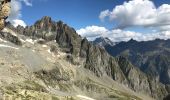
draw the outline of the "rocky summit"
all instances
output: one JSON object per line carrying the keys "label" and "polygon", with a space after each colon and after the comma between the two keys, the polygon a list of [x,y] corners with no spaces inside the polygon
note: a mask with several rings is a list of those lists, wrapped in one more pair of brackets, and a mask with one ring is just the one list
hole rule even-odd
{"label": "rocky summit", "polygon": [[46,16],[41,19],[37,21],[34,25],[25,27],[19,26],[14,28],[9,22],[6,27],[0,34],[0,98],[5,99],[24,100],[22,99],[35,100],[156,100],[160,100],[164,98],[169,92],[164,84],[158,80],[142,71],[137,66],[130,62],[127,58],[123,56],[115,57],[111,56],[104,48],[95,45],[78,35],[74,29],[61,21],[55,22],[50,17]]}
{"label": "rocky summit", "polygon": [[98,46],[104,47],[108,45],[113,46],[117,44],[117,42],[112,42],[109,38],[105,37],[99,37],[97,38],[93,41],[91,42],[95,45],[99,45]]}

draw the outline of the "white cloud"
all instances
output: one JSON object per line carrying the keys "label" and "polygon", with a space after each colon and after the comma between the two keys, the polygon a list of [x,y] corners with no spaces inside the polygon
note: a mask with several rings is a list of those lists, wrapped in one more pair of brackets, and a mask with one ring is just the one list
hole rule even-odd
{"label": "white cloud", "polygon": [[22,1],[28,6],[32,6],[32,4],[30,0],[19,0]]}
{"label": "white cloud", "polygon": [[119,5],[114,8],[113,9],[112,11],[106,10],[101,12],[99,18],[103,21],[106,17],[110,17],[108,18],[113,21],[117,21],[118,23],[118,28],[124,28],[134,26],[139,26],[153,28],[157,28],[164,31],[169,30],[170,20],[170,5],[168,4],[164,4],[157,8],[155,6],[153,2],[149,0],[131,0],[133,1],[126,2],[125,1],[123,5]]}
{"label": "white cloud", "polygon": [[76,31],[81,35],[81,36],[91,38],[95,38],[95,37],[104,35],[105,32],[106,34],[108,30],[104,27],[94,26],[87,26],[86,28],[82,28]]}
{"label": "white cloud", "polygon": [[107,37],[111,39],[112,41],[117,42],[123,41],[127,41],[133,38],[134,39],[138,41],[144,41],[153,40],[157,38],[164,39],[170,39],[170,31],[166,31],[151,33],[142,33],[130,31],[126,31],[119,29],[109,30],[104,27],[94,26],[88,26],[85,28],[83,28],[79,30],[77,30],[77,33],[81,35],[83,37],[85,37],[90,40],[93,40],[98,37]]}
{"label": "white cloud", "polygon": [[19,25],[24,26],[25,28],[26,24],[21,18],[22,16],[21,12],[22,8],[22,2],[26,3],[25,4],[25,5],[30,6],[32,6],[32,3],[30,3],[30,0],[11,0],[11,12],[8,18],[8,22],[9,20],[14,26]]}
{"label": "white cloud", "polygon": [[110,15],[110,11],[109,10],[105,10],[101,12],[99,18],[102,20],[100,21],[104,21],[105,17],[109,16]]}
{"label": "white cloud", "polygon": [[11,23],[15,26],[13,27],[18,27],[16,26],[20,25],[24,27],[26,27],[26,23],[22,20],[16,19],[11,21]]}
{"label": "white cloud", "polygon": [[10,20],[17,19],[21,17],[21,9],[22,7],[21,2],[20,2],[17,0],[11,0],[11,11],[10,15],[8,19]]}

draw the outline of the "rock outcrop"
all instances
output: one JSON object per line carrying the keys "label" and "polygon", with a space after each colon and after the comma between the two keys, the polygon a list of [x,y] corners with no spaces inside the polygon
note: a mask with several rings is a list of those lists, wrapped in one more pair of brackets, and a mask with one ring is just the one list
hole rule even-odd
{"label": "rock outcrop", "polygon": [[0,32],[5,26],[5,21],[8,17],[10,13],[10,4],[11,0],[0,0]]}
{"label": "rock outcrop", "polygon": [[170,100],[170,95],[169,95],[167,96],[162,100]]}
{"label": "rock outcrop", "polygon": [[0,34],[0,38],[3,39],[4,39],[13,43],[17,45],[22,45],[22,43],[19,39],[18,37],[13,35],[8,32],[1,32]]}

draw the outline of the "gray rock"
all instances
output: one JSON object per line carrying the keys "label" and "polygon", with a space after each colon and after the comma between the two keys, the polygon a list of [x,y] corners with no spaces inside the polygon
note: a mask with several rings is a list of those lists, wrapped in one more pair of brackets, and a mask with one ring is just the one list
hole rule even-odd
{"label": "gray rock", "polygon": [[13,43],[17,45],[22,45],[22,43],[18,37],[6,32],[0,32],[0,38],[2,38]]}

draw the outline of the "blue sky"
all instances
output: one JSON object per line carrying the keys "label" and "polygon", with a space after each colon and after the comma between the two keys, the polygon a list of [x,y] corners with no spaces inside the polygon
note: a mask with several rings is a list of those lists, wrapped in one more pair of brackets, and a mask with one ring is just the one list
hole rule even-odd
{"label": "blue sky", "polygon": [[[114,24],[114,23],[105,22],[101,22],[99,18],[99,15],[102,10],[108,9],[112,10],[116,5],[119,5],[124,4],[122,3],[129,0],[43,0],[34,0],[32,1],[33,5],[34,6],[30,7],[25,5],[23,5],[22,14],[22,19],[29,25],[33,24],[36,20],[41,18],[41,17],[46,15],[51,17],[55,20],[61,20],[77,29],[90,25],[96,25],[103,26],[103,25],[108,28],[112,28]],[[154,0],[154,4],[155,2],[156,6],[159,6],[164,3],[170,3],[170,1],[168,0]],[[31,13],[31,17],[30,15]]]}
{"label": "blue sky", "polygon": [[[61,20],[77,29],[90,25],[104,25],[110,28],[113,26],[108,24],[113,24],[111,23],[102,23],[98,17],[101,11],[105,9],[113,9],[114,6],[118,4],[122,4],[123,0],[52,0],[42,1],[34,0],[33,2],[32,0],[33,6],[31,7],[24,5],[22,11],[22,18],[28,25],[33,24],[36,20],[41,18],[41,17],[46,15],[51,17],[55,20]],[[31,13],[31,18],[30,16]]]}
{"label": "blue sky", "polygon": [[[151,37],[146,37],[146,33],[161,32],[169,31],[170,30],[166,28],[170,28],[170,23],[166,23],[170,21],[170,1],[168,0],[151,0],[153,1],[145,0],[15,0],[13,1],[19,2],[22,6],[17,14],[22,16],[16,17],[15,18],[23,21],[28,25],[32,25],[37,20],[43,17],[44,16],[48,16],[52,17],[52,19],[56,21],[61,20],[74,28],[79,31],[81,36],[82,34],[84,37],[89,36],[94,38],[96,38],[92,36],[104,36],[109,37],[108,34],[115,40],[120,37],[114,37],[112,36],[116,34],[110,31],[114,31],[119,30],[123,33],[124,32],[126,33],[131,32],[135,32],[137,33],[133,33],[125,34],[130,37],[124,37],[122,38],[127,38],[126,40],[133,38],[133,34],[140,33],[140,35],[145,36],[142,38],[147,38],[149,39]],[[151,38],[156,38],[159,36],[154,36]],[[122,6],[123,10],[119,7],[117,6]],[[106,33],[107,31],[107,35],[102,33]],[[133,10],[128,10],[131,8]],[[162,13],[163,10],[163,15]],[[166,19],[168,20],[163,20]],[[129,35],[131,34],[132,36]]]}

